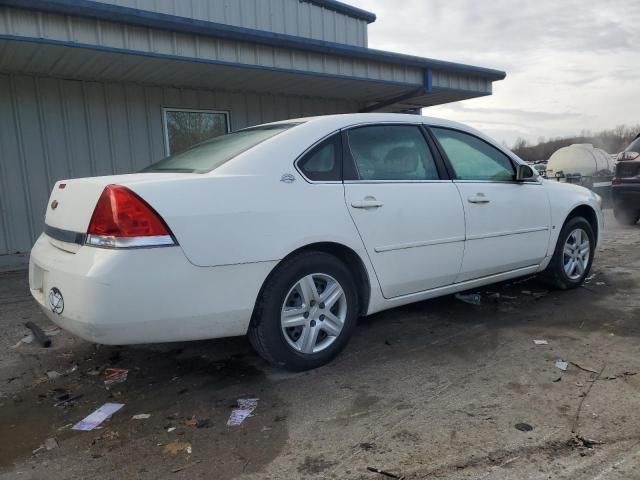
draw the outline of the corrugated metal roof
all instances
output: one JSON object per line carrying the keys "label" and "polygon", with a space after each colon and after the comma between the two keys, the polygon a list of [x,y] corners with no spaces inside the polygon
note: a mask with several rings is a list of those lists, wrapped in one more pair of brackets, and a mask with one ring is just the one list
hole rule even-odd
{"label": "corrugated metal roof", "polygon": [[497,80],[505,79],[506,73],[498,70],[401,54],[317,40],[198,20],[114,5],[105,4],[88,0],[0,0],[0,5],[99,19],[142,26],[196,34],[207,36],[261,44],[353,58],[385,62],[423,68],[431,68]]}

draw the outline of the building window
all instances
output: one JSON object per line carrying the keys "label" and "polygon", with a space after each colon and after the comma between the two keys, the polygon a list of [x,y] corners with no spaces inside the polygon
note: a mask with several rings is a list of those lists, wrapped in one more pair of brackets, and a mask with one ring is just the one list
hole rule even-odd
{"label": "building window", "polygon": [[163,108],[166,151],[167,155],[171,155],[183,152],[195,145],[207,140],[229,133],[229,116],[228,112],[202,110]]}

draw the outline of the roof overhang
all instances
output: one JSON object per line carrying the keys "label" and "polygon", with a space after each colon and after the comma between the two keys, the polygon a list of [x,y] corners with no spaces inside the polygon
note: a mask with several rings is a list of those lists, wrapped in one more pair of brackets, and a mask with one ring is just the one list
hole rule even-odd
{"label": "roof overhang", "polygon": [[[0,71],[31,73],[86,80],[126,81],[158,85],[264,92],[353,101],[364,111],[403,111],[491,94],[492,82],[504,78],[506,73],[490,69],[351,46],[201,21],[84,0],[0,0],[0,6],[17,13],[0,22]],[[18,17],[22,25],[34,24],[24,30],[46,31],[47,35],[17,35],[8,18]],[[82,31],[85,35],[80,39],[76,31]]]}

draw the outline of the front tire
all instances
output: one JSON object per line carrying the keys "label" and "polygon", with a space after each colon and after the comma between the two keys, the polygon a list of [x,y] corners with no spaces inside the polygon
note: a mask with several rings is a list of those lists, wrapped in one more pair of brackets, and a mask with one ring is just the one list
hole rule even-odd
{"label": "front tire", "polygon": [[583,217],[578,216],[569,219],[562,228],[558,239],[553,257],[541,277],[545,281],[552,286],[563,290],[575,288],[583,284],[591,269],[596,243],[592,225]]}
{"label": "front tire", "polygon": [[345,347],[355,327],[359,310],[356,286],[351,273],[343,263],[332,255],[322,252],[309,251],[300,253],[286,260],[277,267],[264,286],[253,316],[249,332],[249,339],[257,353],[269,362],[287,369],[297,371],[312,369],[328,363]]}
{"label": "front tire", "polygon": [[636,210],[620,206],[614,205],[614,215],[616,219],[620,224],[625,225],[635,225],[640,219],[640,210]]}

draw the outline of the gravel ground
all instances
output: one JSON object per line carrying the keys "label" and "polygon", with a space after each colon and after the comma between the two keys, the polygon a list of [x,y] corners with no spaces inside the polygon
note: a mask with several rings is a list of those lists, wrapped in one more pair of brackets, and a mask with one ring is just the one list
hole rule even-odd
{"label": "gravel ground", "polygon": [[[23,324],[30,319],[46,329],[53,328],[28,295],[26,274],[0,274],[0,479],[142,479],[169,478],[262,479],[323,478],[384,480],[384,476],[366,471],[369,465],[414,479],[617,479],[640,478],[640,354],[640,248],[640,225],[620,228],[608,214],[605,242],[597,256],[589,284],[570,292],[549,291],[534,279],[485,289],[500,294],[500,301],[474,306],[446,297],[384,312],[362,320],[348,348],[332,364],[311,372],[293,374],[267,366],[250,349],[244,338],[176,344],[127,347],[94,346],[62,332],[52,337],[53,347],[44,350],[35,343],[14,345],[28,333]],[[126,404],[101,429],[77,433],[68,428],[107,401]],[[226,427],[227,418],[239,398],[260,398],[255,412],[240,427]],[[105,388],[104,368],[128,368],[127,382]],[[64,407],[53,406],[65,394],[82,396]],[[53,437],[59,447],[31,453]],[[553,366],[558,358],[571,362],[565,372]],[[151,414],[147,420],[132,420],[135,414]],[[547,340],[548,345],[535,345],[533,340]],[[189,424],[195,415],[200,428]]]}

